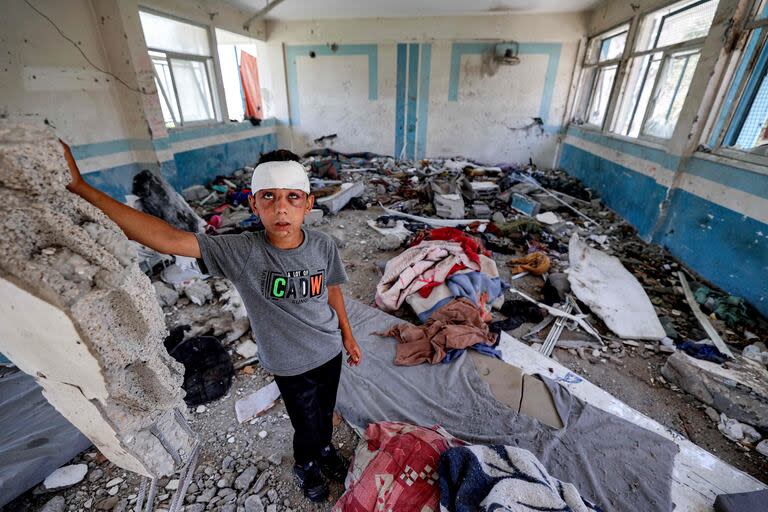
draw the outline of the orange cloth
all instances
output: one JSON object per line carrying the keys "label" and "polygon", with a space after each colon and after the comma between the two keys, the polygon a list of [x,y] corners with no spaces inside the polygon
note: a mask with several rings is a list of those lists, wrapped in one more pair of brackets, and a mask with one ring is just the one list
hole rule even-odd
{"label": "orange cloth", "polygon": [[513,273],[528,272],[534,275],[541,275],[548,271],[550,267],[550,260],[547,255],[541,252],[534,252],[523,257],[514,259],[507,262],[507,266],[511,267],[511,272]]}
{"label": "orange cloth", "polygon": [[240,59],[240,73],[245,102],[245,114],[246,118],[250,118],[263,119],[262,102],[256,56],[255,57],[241,50]]}

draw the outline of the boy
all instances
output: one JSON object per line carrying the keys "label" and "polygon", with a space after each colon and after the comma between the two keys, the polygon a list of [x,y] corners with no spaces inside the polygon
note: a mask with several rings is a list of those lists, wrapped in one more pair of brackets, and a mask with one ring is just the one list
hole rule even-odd
{"label": "boy", "polygon": [[332,418],[342,363],[341,347],[346,350],[348,364],[357,365],[361,358],[361,351],[352,333],[346,313],[340,285],[348,280],[336,246],[326,234],[302,228],[304,216],[312,209],[314,201],[304,167],[297,161],[273,161],[259,164],[253,173],[250,203],[252,211],[259,216],[265,228],[264,232],[211,236],[178,230],[160,219],[129,207],[88,185],[81,176],[68,147],[64,145],[66,158],[73,177],[68,189],[98,207],[124,231],[127,237],[163,253],[201,258],[210,274],[228,278],[241,294],[259,347],[260,362],[264,368],[274,374],[294,429],[294,473],[305,495],[312,501],[324,501],[328,495],[328,487],[324,476],[339,481],[345,480],[348,464],[331,444]]}

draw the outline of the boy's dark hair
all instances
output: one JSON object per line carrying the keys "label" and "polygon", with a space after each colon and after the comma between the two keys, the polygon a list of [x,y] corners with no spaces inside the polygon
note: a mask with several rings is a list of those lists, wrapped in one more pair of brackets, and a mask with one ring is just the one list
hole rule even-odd
{"label": "boy's dark hair", "polygon": [[270,152],[261,154],[260,159],[256,165],[268,162],[281,161],[295,161],[300,163],[300,157],[294,153],[288,150],[283,149],[279,149]]}

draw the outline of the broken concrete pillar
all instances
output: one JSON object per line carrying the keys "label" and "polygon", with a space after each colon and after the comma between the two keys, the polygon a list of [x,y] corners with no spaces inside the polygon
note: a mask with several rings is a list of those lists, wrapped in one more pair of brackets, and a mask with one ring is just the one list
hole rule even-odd
{"label": "broken concrete pillar", "polygon": [[727,416],[760,429],[768,429],[768,371],[758,363],[741,357],[734,359],[734,368],[726,368],[714,363],[693,358],[680,350],[669,357],[661,372],[664,377],[708,405]]}
{"label": "broken concrete pillar", "polygon": [[182,398],[183,368],[168,355],[163,345],[165,327],[162,313],[149,280],[139,269],[135,250],[117,226],[90,204],[64,189],[70,176],[59,144],[51,130],[0,120],[0,331],[0,351],[25,372],[35,377],[49,402],[97,446],[116,466],[151,477],[173,474],[191,454],[195,439],[181,412],[185,408]]}

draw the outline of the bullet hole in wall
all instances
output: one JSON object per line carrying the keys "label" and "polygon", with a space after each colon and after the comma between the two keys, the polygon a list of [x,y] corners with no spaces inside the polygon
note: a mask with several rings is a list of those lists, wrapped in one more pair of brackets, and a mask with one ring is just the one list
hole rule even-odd
{"label": "bullet hole in wall", "polygon": [[311,58],[315,58],[316,57],[316,53],[315,51],[311,51],[310,50],[309,55]]}

